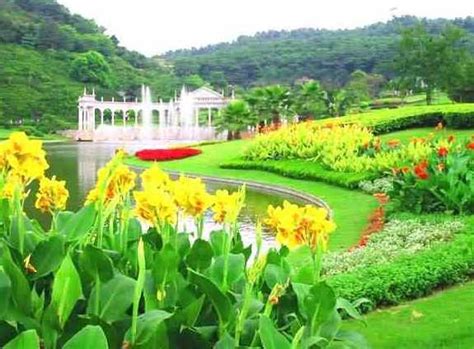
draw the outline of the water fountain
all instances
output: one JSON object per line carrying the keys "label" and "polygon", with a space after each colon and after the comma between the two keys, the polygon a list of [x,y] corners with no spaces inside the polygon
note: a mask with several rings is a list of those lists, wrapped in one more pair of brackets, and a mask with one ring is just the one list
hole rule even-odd
{"label": "water fountain", "polygon": [[148,86],[142,85],[141,90],[142,102],[141,100],[142,112],[142,124],[141,129],[139,135],[139,140],[149,140],[153,139],[152,118],[152,104],[150,88]]}

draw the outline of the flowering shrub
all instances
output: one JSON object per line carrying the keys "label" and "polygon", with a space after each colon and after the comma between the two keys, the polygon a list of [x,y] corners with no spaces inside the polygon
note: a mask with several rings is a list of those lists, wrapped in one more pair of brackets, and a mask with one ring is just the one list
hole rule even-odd
{"label": "flowering shrub", "polygon": [[[272,348],[276,340],[281,348],[317,348],[341,345],[364,347],[361,337],[341,330],[341,311],[359,317],[353,304],[337,297],[320,273],[329,233],[336,228],[324,209],[309,206],[301,207],[287,203],[282,207],[270,207],[267,224],[272,227],[283,247],[261,253],[261,229],[257,229],[257,249],[251,260],[252,246],[243,246],[236,219],[245,201],[244,189],[231,193],[222,190],[210,195],[201,180],[182,177],[173,181],[155,165],[141,173],[141,187],[136,189],[136,174],[123,164],[124,153],[120,152],[99,171],[96,186],[91,189],[84,207],[75,213],[64,211],[68,194],[63,181],[43,178],[47,165],[41,144],[30,140],[23,134],[13,134],[10,139],[0,144],[0,321],[2,325],[0,347],[11,348],[20,346],[49,349],[78,347],[99,349],[114,348],[220,348],[257,347]],[[53,223],[47,231],[24,214],[23,203],[29,193],[28,186],[39,179],[40,183],[36,206],[53,217]],[[298,248],[298,254],[307,254],[314,261],[300,274],[287,260],[294,253],[287,248]],[[212,211],[215,222],[222,228],[211,233],[209,239],[203,239],[202,217],[207,211]],[[191,232],[179,232],[179,219],[194,217],[195,227]]]}
{"label": "flowering shrub", "polygon": [[303,124],[292,125],[264,135],[260,135],[246,148],[244,155],[246,159],[256,161],[286,159],[309,159],[320,163],[331,170],[339,172],[361,172],[365,171],[382,172],[401,165],[410,163],[424,158],[433,151],[435,141],[431,142],[422,140],[415,140],[407,145],[403,145],[397,140],[393,140],[383,143],[379,137],[374,136],[368,128],[356,125],[321,124],[313,122],[307,122]]}
{"label": "flowering shrub", "polygon": [[190,148],[173,148],[169,149],[146,149],[138,151],[134,154],[141,160],[150,161],[164,161],[180,159],[189,157],[197,155],[202,153],[202,151],[198,149]]}
{"label": "flowering shrub", "polygon": [[444,241],[451,240],[455,234],[463,230],[464,226],[463,222],[458,220],[450,220],[443,222],[432,222],[415,219],[402,220],[398,219],[394,219],[385,225],[384,229],[376,234],[372,234],[368,236],[364,247],[353,249],[349,251],[331,253],[326,256],[324,266],[324,272],[328,275],[333,275],[341,273],[350,272],[356,269],[363,269],[374,265],[387,263],[402,255],[410,255]]}
{"label": "flowering shrub", "polygon": [[410,210],[416,212],[425,212],[448,211],[455,213],[474,213],[474,139],[465,144],[456,142],[452,139],[438,143],[438,148],[428,156],[411,167],[405,167],[394,169],[393,189],[388,192],[396,208],[404,210]]}
{"label": "flowering shrub", "polygon": [[393,189],[393,178],[391,177],[381,177],[383,178],[378,178],[372,181],[368,180],[366,180],[359,182],[359,187],[361,190],[370,194],[381,193],[387,193]]}

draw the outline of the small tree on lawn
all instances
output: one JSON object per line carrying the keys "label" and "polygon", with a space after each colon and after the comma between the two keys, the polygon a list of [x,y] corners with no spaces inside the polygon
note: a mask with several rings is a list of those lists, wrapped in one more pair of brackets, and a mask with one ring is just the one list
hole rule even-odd
{"label": "small tree on lawn", "polygon": [[222,109],[220,116],[216,119],[216,123],[215,123],[217,130],[221,131],[228,130],[227,140],[237,139],[241,139],[241,131],[244,131],[248,126],[253,125],[257,122],[257,118],[251,113],[248,105],[245,101],[241,100],[233,100],[226,108]]}

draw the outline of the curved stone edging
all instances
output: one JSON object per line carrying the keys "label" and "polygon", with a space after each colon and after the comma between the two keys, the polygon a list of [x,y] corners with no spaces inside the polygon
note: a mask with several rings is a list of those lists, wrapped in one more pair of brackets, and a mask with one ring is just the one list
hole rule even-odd
{"label": "curved stone edging", "polygon": [[[239,186],[244,185],[247,187],[255,189],[262,192],[282,194],[297,198],[305,203],[325,208],[328,212],[329,217],[333,218],[333,213],[329,205],[323,200],[315,196],[292,189],[276,185],[271,185],[259,182],[253,181],[241,180],[217,177],[174,171],[170,171],[164,170],[173,177],[176,177],[182,174],[194,178],[198,177],[203,179],[204,181],[209,182]],[[144,168],[137,166],[131,166],[143,170]]]}

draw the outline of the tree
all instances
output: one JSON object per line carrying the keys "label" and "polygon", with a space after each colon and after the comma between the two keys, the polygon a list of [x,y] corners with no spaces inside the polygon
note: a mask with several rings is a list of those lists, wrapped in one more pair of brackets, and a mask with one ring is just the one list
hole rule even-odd
{"label": "tree", "polygon": [[353,96],[349,95],[345,90],[341,89],[335,89],[333,90],[325,91],[324,96],[324,101],[326,105],[328,112],[330,116],[335,117],[344,116],[347,112],[353,102]]}
{"label": "tree", "polygon": [[470,57],[470,59],[465,62],[461,68],[461,73],[457,80],[451,84],[448,88],[449,97],[458,102],[474,102],[474,57]]}
{"label": "tree", "polygon": [[257,119],[251,112],[248,105],[245,101],[241,100],[234,100],[228,104],[226,108],[222,109],[220,116],[216,120],[215,124],[217,129],[220,131],[228,130],[228,140],[237,139],[241,139],[241,131],[245,130],[248,126],[255,125],[257,121]]}
{"label": "tree", "polygon": [[416,81],[421,78],[422,85],[426,94],[426,103],[431,105],[433,92],[437,88],[447,88],[459,74],[460,69],[464,56],[464,51],[461,41],[464,35],[464,31],[458,27],[452,26],[446,26],[440,34],[436,35],[430,34],[424,24],[418,24],[417,26],[404,30],[399,45],[398,57],[396,59],[396,67],[399,74],[407,81]]}
{"label": "tree", "polygon": [[278,85],[271,85],[269,86],[256,88],[252,89],[246,97],[246,100],[249,104],[254,114],[258,115],[260,120],[271,120],[272,123],[277,125],[281,123],[281,117],[287,115],[292,104],[290,90],[286,87]]}
{"label": "tree", "polygon": [[327,109],[324,101],[324,97],[325,93],[318,81],[311,80],[297,86],[295,94],[294,109],[297,114],[304,119],[319,116],[327,113]]}
{"label": "tree", "polygon": [[73,60],[72,65],[72,71],[71,73],[72,77],[79,81],[87,83],[97,83],[104,86],[108,86],[110,83],[110,68],[108,64],[103,55],[95,51],[89,51],[79,55]]}

